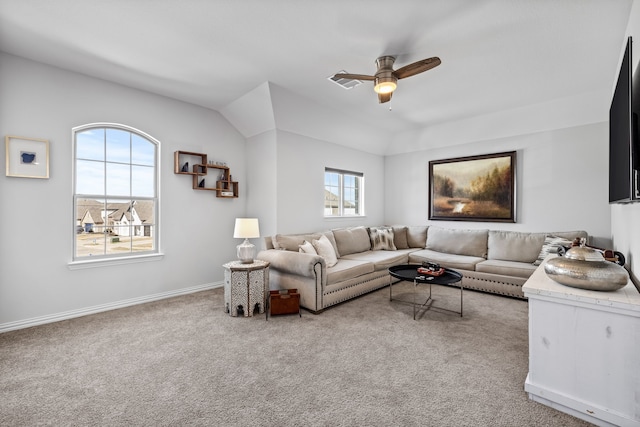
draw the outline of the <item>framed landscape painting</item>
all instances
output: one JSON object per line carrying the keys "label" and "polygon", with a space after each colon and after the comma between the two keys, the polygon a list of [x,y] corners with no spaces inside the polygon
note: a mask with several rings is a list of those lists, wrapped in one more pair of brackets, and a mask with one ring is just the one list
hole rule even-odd
{"label": "framed landscape painting", "polygon": [[429,163],[429,220],[438,220],[483,221],[498,222],[516,222],[515,208],[516,151],[508,152],[431,161]]}

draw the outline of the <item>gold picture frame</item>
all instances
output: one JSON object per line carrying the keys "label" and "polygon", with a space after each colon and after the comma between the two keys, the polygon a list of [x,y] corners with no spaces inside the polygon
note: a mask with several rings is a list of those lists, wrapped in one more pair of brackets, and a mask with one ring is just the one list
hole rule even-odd
{"label": "gold picture frame", "polygon": [[5,136],[6,158],[6,176],[29,178],[34,178],[49,179],[49,141],[45,139],[28,138],[16,136]]}

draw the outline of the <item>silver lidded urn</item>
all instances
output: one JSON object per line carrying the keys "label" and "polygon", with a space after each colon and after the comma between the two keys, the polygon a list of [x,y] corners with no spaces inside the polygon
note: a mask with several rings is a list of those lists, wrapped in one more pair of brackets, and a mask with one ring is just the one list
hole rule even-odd
{"label": "silver lidded urn", "polygon": [[615,263],[606,260],[600,251],[584,246],[584,240],[580,246],[572,247],[562,256],[548,260],[544,266],[545,273],[553,280],[564,285],[582,289],[598,291],[615,291],[627,285],[629,278],[629,274],[625,268]]}

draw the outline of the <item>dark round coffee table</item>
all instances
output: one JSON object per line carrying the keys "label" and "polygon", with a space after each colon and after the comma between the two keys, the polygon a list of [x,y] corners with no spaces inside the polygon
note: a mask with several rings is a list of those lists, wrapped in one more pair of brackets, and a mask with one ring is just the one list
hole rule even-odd
{"label": "dark round coffee table", "polygon": [[433,307],[434,308],[455,313],[463,317],[463,297],[462,274],[454,270],[446,268],[444,273],[439,276],[432,276],[420,274],[416,271],[422,265],[411,264],[394,266],[389,268],[390,280],[389,288],[390,292],[390,301],[392,301],[392,277],[405,281],[414,282],[413,301],[413,316],[415,321],[416,315],[416,289],[419,284],[429,284],[429,295],[426,301],[422,304],[420,304],[420,308],[432,308],[433,299],[432,297],[431,284],[445,285],[450,284],[459,283],[460,291],[460,310],[459,312],[439,307]]}

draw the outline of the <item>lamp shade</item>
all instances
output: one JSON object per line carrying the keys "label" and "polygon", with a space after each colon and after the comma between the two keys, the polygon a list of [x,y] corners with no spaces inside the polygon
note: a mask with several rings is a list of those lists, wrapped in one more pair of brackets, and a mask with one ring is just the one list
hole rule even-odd
{"label": "lamp shade", "polygon": [[258,218],[236,218],[235,223],[233,238],[256,238],[260,237]]}

